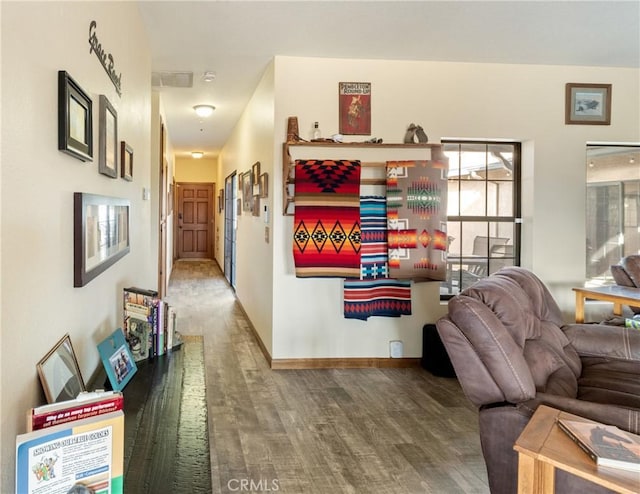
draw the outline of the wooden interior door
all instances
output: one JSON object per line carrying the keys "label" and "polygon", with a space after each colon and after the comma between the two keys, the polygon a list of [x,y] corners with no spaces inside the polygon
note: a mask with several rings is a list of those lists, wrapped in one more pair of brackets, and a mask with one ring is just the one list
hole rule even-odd
{"label": "wooden interior door", "polygon": [[178,258],[213,258],[213,196],[214,184],[208,183],[177,183],[178,193],[178,239]]}

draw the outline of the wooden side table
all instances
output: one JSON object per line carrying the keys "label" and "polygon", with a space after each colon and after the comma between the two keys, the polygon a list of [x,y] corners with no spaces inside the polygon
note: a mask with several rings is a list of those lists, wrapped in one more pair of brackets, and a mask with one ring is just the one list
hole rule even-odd
{"label": "wooden side table", "polygon": [[618,316],[622,314],[622,305],[640,306],[640,288],[627,287],[616,285],[609,285],[605,286],[589,288],[582,287],[573,289],[576,295],[575,323],[584,323],[584,319],[585,299],[591,299],[605,301],[613,303],[614,305],[613,313]]}
{"label": "wooden side table", "polygon": [[555,469],[560,469],[619,493],[628,494],[638,494],[640,490],[640,473],[612,468],[598,467],[595,462],[556,425],[557,418],[586,421],[584,418],[542,405],[540,405],[516,442],[514,448],[518,453],[519,460],[518,471],[518,494],[541,493],[555,493]]}

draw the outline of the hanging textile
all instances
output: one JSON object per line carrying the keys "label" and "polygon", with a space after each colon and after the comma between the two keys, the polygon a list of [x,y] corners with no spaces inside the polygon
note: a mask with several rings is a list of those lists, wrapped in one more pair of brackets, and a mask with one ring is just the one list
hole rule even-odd
{"label": "hanging textile", "polygon": [[397,280],[388,278],[387,251],[387,239],[386,198],[379,196],[362,196],[360,200],[360,221],[362,233],[361,258],[361,271],[359,279],[344,279],[344,317],[365,320],[372,316],[398,317],[411,314],[411,286],[409,280]]}
{"label": "hanging textile", "polygon": [[425,160],[421,161],[387,161],[387,216],[389,267],[391,277],[401,279],[411,279],[415,281],[446,281],[446,261],[445,254],[447,246],[446,224],[447,194],[446,165],[442,161]]}
{"label": "hanging textile", "polygon": [[359,201],[360,173],[360,161],[314,160],[295,160],[295,201],[293,249],[296,277],[349,277],[360,276],[360,246],[361,242]]}

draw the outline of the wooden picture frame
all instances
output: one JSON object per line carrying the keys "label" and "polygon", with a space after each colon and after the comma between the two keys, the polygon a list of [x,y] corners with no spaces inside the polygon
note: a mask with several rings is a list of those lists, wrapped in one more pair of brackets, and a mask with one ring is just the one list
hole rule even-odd
{"label": "wooden picture frame", "polygon": [[118,146],[117,123],[117,112],[105,95],[100,95],[99,100],[99,172],[112,178],[117,178],[118,174]]}
{"label": "wooden picture frame", "polygon": [[339,133],[345,135],[371,135],[371,82],[339,82]]}
{"label": "wooden picture frame", "polygon": [[86,391],[85,384],[83,380],[69,334],[68,333],[63,336],[45,356],[38,362],[36,366],[40,381],[48,404],[77,398],[79,392]]}
{"label": "wooden picture frame", "polygon": [[610,125],[611,117],[611,108],[612,84],[570,83],[565,84],[565,124],[600,125]]}
{"label": "wooden picture frame", "polygon": [[260,198],[268,198],[268,173],[265,172],[260,175],[259,186],[259,194]]}
{"label": "wooden picture frame", "polygon": [[221,213],[224,209],[224,190],[222,187],[220,190],[219,188],[218,201],[218,212]]}
{"label": "wooden picture frame", "polygon": [[124,141],[121,141],[120,150],[121,176],[124,180],[131,181],[133,180],[133,148]]}
{"label": "wooden picture frame", "polygon": [[260,166],[260,162],[258,161],[252,165],[251,175],[252,193],[254,196],[259,195],[259,186]]}
{"label": "wooden picture frame", "polygon": [[74,79],[65,71],[58,71],[58,149],[82,161],[93,161],[93,125],[92,100]]}
{"label": "wooden picture frame", "polygon": [[74,196],[74,287],[81,287],[85,285],[107,269],[130,251],[129,230],[130,204],[128,200],[119,198],[76,192]]}
{"label": "wooden picture frame", "polygon": [[243,211],[252,211],[253,196],[252,191],[252,172],[248,171],[242,174],[242,182],[243,204]]}

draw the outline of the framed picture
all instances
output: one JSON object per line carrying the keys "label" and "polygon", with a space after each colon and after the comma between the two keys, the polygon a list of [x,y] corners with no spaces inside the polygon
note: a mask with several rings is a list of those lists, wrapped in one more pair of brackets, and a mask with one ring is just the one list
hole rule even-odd
{"label": "framed picture", "polygon": [[124,141],[121,141],[120,153],[121,169],[121,177],[126,180],[131,182],[133,179],[133,148]]}
{"label": "framed picture", "polygon": [[82,161],[93,161],[93,155],[92,100],[69,74],[65,71],[58,71],[58,149]]}
{"label": "framed picture", "polygon": [[252,216],[260,216],[260,196],[258,195],[254,195],[252,201]]}
{"label": "framed picture", "polygon": [[254,196],[259,195],[259,186],[260,166],[260,162],[257,162],[252,165],[251,177],[252,189],[253,189],[252,193]]}
{"label": "framed picture", "polygon": [[224,209],[224,189],[220,189],[219,191],[218,200],[218,211],[219,213],[223,211]]}
{"label": "framed picture", "polygon": [[371,83],[365,82],[339,82],[339,133],[345,135],[371,135]]}
{"label": "framed picture", "polygon": [[243,211],[252,211],[252,200],[253,196],[252,193],[252,172],[245,172],[242,176],[243,207]]}
{"label": "framed picture", "polygon": [[236,212],[237,216],[241,216],[242,214],[242,200],[239,198],[238,197],[236,204]]}
{"label": "framed picture", "polygon": [[117,391],[121,391],[131,379],[137,371],[137,366],[132,355],[122,329],[118,328],[108,337],[98,344],[98,350],[112,389]]}
{"label": "framed picture", "polygon": [[268,196],[268,174],[265,172],[260,175],[259,184],[259,196],[262,198],[267,198]]}
{"label": "framed picture", "polygon": [[611,98],[612,84],[567,83],[565,87],[565,124],[609,125],[611,120]]}
{"label": "framed picture", "polygon": [[100,95],[99,102],[99,172],[113,178],[117,178],[118,174],[117,160],[118,154],[117,121],[117,114],[115,109],[104,95]]}
{"label": "framed picture", "polygon": [[48,403],[53,403],[66,400],[75,399],[79,393],[86,390],[69,334],[67,332],[55,345],[37,364],[37,371]]}
{"label": "framed picture", "polygon": [[74,197],[74,286],[79,287],[83,286],[103,272],[129,252],[130,248],[129,237],[129,201],[125,199],[75,192]]}

